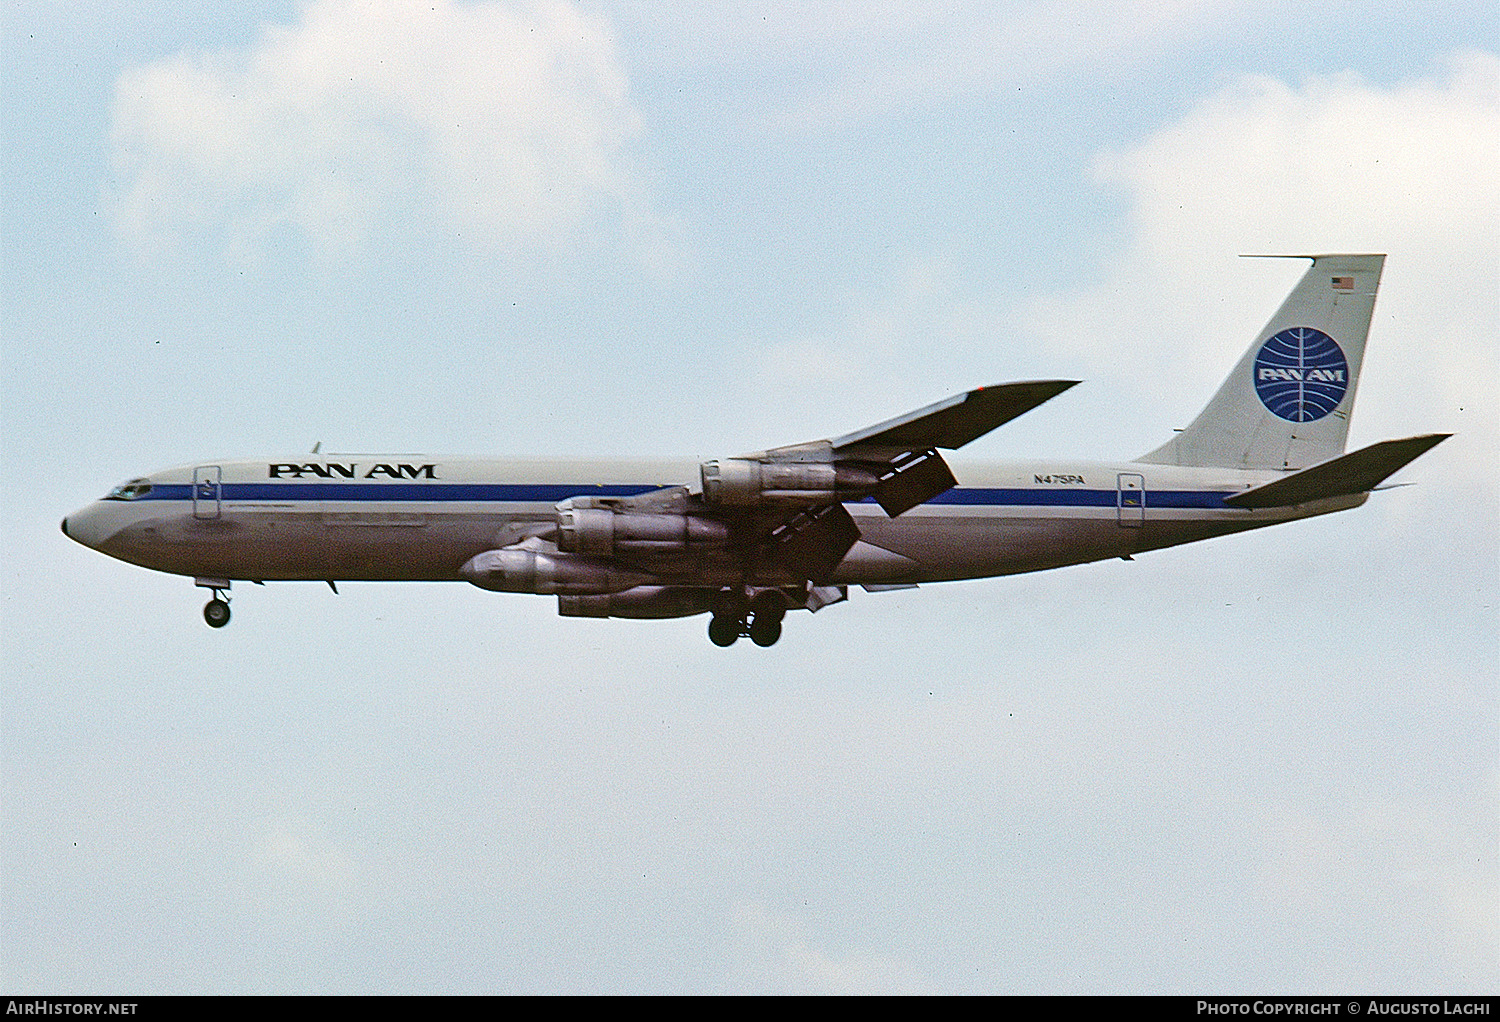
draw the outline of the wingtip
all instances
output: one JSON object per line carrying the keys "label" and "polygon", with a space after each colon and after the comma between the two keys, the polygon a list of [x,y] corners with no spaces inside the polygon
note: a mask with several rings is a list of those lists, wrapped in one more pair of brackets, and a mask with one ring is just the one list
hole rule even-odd
{"label": "wingtip", "polygon": [[1078,380],[1069,380],[1055,379],[1048,380],[1012,381],[987,385],[976,388],[970,393],[976,393],[991,390],[1028,385],[1034,386],[1055,388],[1055,393],[1060,393],[1082,382]]}
{"label": "wingtip", "polygon": [[1409,442],[1420,442],[1424,450],[1429,450],[1434,447],[1455,435],[1454,433],[1431,433],[1413,436],[1409,438]]}
{"label": "wingtip", "polygon": [[1370,252],[1331,252],[1306,254],[1294,253],[1239,253],[1239,258],[1286,259],[1304,259],[1315,260],[1341,258],[1386,258],[1388,253]]}

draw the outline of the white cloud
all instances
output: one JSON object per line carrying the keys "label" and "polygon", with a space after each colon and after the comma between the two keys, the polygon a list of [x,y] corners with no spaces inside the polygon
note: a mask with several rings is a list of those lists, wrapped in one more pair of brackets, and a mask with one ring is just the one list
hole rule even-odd
{"label": "white cloud", "polygon": [[125,72],[117,83],[111,134],[117,225],[135,243],[155,242],[193,231],[225,232],[229,246],[256,249],[270,232],[291,228],[325,252],[346,252],[377,230],[421,234],[429,230],[501,247],[566,244],[599,206],[636,207],[622,153],[639,124],[609,26],[562,0],[517,4],[406,3],[401,0],[314,0],[292,26],[267,26],[245,52],[183,53]]}
{"label": "white cloud", "polygon": [[1102,154],[1094,168],[1100,181],[1126,189],[1132,203],[1133,237],[1114,268],[1096,288],[1039,302],[1030,310],[1029,327],[1044,344],[1107,364],[1144,397],[1164,400],[1184,423],[1209,395],[1303,267],[1237,261],[1236,253],[1388,252],[1355,430],[1456,429],[1484,439],[1472,447],[1473,455],[1492,458],[1497,384],[1496,336],[1500,331],[1500,142],[1500,58],[1475,51],[1453,57],[1442,74],[1384,89],[1346,75],[1293,86],[1267,77],[1242,80],[1130,149]]}
{"label": "white cloud", "polygon": [[801,920],[791,915],[773,911],[760,904],[745,902],[734,906],[733,928],[752,951],[743,965],[747,987],[759,991],[847,995],[898,995],[931,994],[933,987],[911,964],[889,955],[871,954],[834,955],[811,940]]}
{"label": "white cloud", "polygon": [[[1005,311],[992,302],[966,294],[952,264],[944,258],[913,258],[901,266],[900,275],[873,289],[843,296],[825,329],[806,330],[763,347],[753,347],[746,358],[742,377],[751,382],[772,421],[796,421],[799,409],[814,407],[825,409],[832,428],[841,429],[838,419],[854,424],[886,413],[872,406],[889,405],[889,415],[945,396],[944,388],[951,392],[993,381],[994,339],[1006,330]],[[940,343],[945,356],[940,360],[932,359],[933,346]]]}
{"label": "white cloud", "polygon": [[296,819],[275,819],[260,822],[238,886],[244,900],[242,910],[269,925],[295,920],[302,924],[316,920],[323,925],[339,926],[359,900],[358,866],[341,844],[316,824]]}
{"label": "white cloud", "polygon": [[800,86],[823,83],[810,97],[799,87],[798,115],[819,126],[835,125],[854,117],[883,113],[911,102],[992,92],[1001,86],[1047,78],[1060,72],[1115,63],[1128,66],[1191,39],[1233,33],[1244,15],[1284,5],[1284,0],[1130,0],[1104,6],[1089,0],[1011,0],[1003,3],[935,0],[880,5],[848,0],[798,5],[751,0],[731,5],[699,2],[626,6],[619,15],[675,51],[682,62],[767,60],[807,66],[807,74],[791,76]]}

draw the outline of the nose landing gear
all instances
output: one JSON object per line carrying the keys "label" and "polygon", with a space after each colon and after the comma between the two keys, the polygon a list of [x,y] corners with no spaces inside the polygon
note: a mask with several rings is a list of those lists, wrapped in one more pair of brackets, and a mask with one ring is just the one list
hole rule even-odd
{"label": "nose landing gear", "polygon": [[221,628],[229,623],[231,615],[228,592],[231,586],[230,580],[221,578],[201,578],[195,578],[195,586],[209,589],[214,597],[203,607],[203,615],[206,623],[213,628]]}
{"label": "nose landing gear", "polygon": [[203,613],[206,622],[210,627],[221,628],[228,624],[231,616],[231,611],[227,601],[216,597],[210,601],[204,606]]}

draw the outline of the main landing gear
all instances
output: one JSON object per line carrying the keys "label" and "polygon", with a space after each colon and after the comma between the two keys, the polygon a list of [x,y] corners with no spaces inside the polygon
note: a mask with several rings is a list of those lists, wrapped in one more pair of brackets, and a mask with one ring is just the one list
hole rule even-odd
{"label": "main landing gear", "polygon": [[218,629],[228,624],[231,617],[228,592],[231,585],[230,580],[217,578],[195,578],[195,585],[212,590],[213,598],[203,607],[203,616],[209,626]]}
{"label": "main landing gear", "polygon": [[719,593],[708,628],[709,640],[719,647],[729,647],[742,635],[748,635],[757,646],[768,647],[777,642],[782,632],[782,621],[788,608],[787,599],[779,590],[772,589],[760,590],[747,600],[744,593],[726,589]]}

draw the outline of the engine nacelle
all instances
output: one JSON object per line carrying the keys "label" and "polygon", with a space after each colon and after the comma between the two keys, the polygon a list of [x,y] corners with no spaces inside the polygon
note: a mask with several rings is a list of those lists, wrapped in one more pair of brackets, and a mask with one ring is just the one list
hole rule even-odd
{"label": "engine nacelle", "polygon": [[705,462],[699,467],[704,499],[711,504],[742,506],[766,502],[796,504],[819,504],[838,498],[855,498],[867,494],[879,484],[879,477],[868,469],[851,463],[762,461],[737,458]]}
{"label": "engine nacelle", "polygon": [[513,548],[505,548],[481,553],[467,561],[460,570],[460,575],[472,584],[487,590],[540,594],[606,594],[619,592],[655,581],[652,575],[564,553],[556,554]]}
{"label": "engine nacelle", "polygon": [[577,508],[566,502],[559,506],[557,546],[563,552],[607,557],[617,554],[645,554],[678,552],[724,545],[728,539],[728,529],[722,522],[684,514],[619,512],[597,508]]}
{"label": "engine nacelle", "polygon": [[686,617],[709,612],[715,590],[697,587],[665,586],[639,586],[624,591],[605,595],[559,595],[558,600],[559,615],[576,617],[656,619]]}

